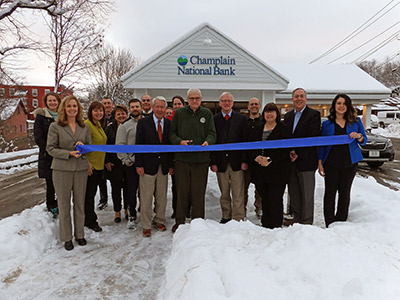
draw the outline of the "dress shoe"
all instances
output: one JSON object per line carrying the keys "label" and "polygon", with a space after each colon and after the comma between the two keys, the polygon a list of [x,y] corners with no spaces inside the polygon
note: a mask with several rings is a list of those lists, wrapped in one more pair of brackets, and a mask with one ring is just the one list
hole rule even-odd
{"label": "dress shoe", "polygon": [[78,244],[78,245],[83,246],[87,244],[87,242],[85,238],[80,238],[82,239],[75,239]]}
{"label": "dress shoe", "polygon": [[102,228],[97,224],[96,224],[92,226],[88,226],[88,228],[96,232],[101,232],[102,230]]}
{"label": "dress shoe", "polygon": [[151,235],[151,229],[143,229],[142,233],[143,235],[143,237],[150,237]]}
{"label": "dress shoe", "polygon": [[174,224],[172,228],[172,232],[175,233],[178,228],[180,225],[181,224]]}
{"label": "dress shoe", "polygon": [[283,225],[289,227],[287,226],[291,226],[295,223],[294,219],[284,219],[283,224]]}
{"label": "dress shoe", "polygon": [[100,202],[98,205],[98,209],[101,210],[105,209],[108,205],[108,203],[106,202]]}
{"label": "dress shoe", "polygon": [[221,224],[225,224],[229,222],[230,221],[232,220],[230,219],[226,219],[222,218],[220,221]]}
{"label": "dress shoe", "polygon": [[121,221],[121,213],[119,212],[115,212],[114,222],[116,223],[120,223]]}
{"label": "dress shoe", "polygon": [[69,241],[65,242],[64,246],[67,251],[73,250],[74,246],[72,242],[73,241]]}
{"label": "dress shoe", "polygon": [[153,227],[154,227],[160,231],[166,231],[166,226],[163,224],[156,222],[154,222],[152,223]]}

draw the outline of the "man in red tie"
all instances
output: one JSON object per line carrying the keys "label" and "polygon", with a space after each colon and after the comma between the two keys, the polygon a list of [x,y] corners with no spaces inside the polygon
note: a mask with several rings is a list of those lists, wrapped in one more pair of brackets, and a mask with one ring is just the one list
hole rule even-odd
{"label": "man in red tie", "polygon": [[[173,174],[172,163],[172,155],[168,153],[146,153],[144,154],[136,154],[136,170],[139,176],[139,183],[140,193],[142,233],[144,237],[151,237],[151,226],[160,231],[165,231],[167,194],[168,174]],[[138,122],[136,136],[136,144],[156,145],[165,144],[170,144],[168,136],[169,136],[171,121],[164,117],[165,112],[167,105],[167,101],[163,96],[158,96],[152,100],[152,114],[145,118],[143,118]],[[153,200],[153,194],[155,197],[155,214],[154,219],[152,206]]]}
{"label": "man in red tie", "polygon": [[[248,169],[247,157],[244,151],[217,151],[211,153],[211,170],[217,173],[218,184],[221,192],[220,202],[222,213],[222,218],[220,223],[224,224],[228,222],[232,219],[239,221],[245,218],[243,172]],[[219,99],[219,104],[221,111],[214,116],[214,121],[217,134],[216,144],[247,142],[248,128],[245,116],[237,112],[233,111],[233,103],[234,99],[232,94],[228,92],[223,92]]]}

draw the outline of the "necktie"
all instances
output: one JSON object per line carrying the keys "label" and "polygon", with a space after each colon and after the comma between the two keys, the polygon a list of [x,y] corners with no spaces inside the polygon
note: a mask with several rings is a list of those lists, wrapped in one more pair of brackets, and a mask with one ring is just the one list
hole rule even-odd
{"label": "necktie", "polygon": [[157,126],[158,136],[161,144],[162,142],[162,133],[161,120],[158,120],[158,128]]}
{"label": "necktie", "polygon": [[225,120],[229,120],[230,117],[227,113],[225,116]]}

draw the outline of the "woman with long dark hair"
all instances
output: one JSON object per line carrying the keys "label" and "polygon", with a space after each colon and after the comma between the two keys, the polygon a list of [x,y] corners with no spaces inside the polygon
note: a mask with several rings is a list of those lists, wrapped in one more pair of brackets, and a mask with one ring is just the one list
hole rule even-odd
{"label": "woman with long dark hair", "polygon": [[[103,152],[94,151],[87,154],[89,165],[88,176],[85,200],[85,226],[96,232],[102,231],[102,229],[99,225],[97,219],[97,215],[95,212],[95,197],[99,184],[104,172],[105,154],[107,153]],[[107,137],[103,129],[106,120],[104,105],[100,101],[95,101],[90,104],[88,111],[88,117],[84,122],[89,126],[92,142],[93,145],[105,145],[107,141]]]}
{"label": "woman with long dark hair", "polygon": [[[260,149],[250,151],[251,175],[251,180],[255,185],[257,190],[261,196],[262,200],[262,213],[261,222],[263,227],[272,229],[282,226],[283,216],[283,196],[289,177],[289,170],[290,162],[289,155],[290,149]],[[262,124],[254,128],[250,133],[249,141],[262,141],[282,139],[287,139],[292,137],[289,127],[281,121],[281,114],[275,103],[267,103],[262,112],[262,116],[264,120]]]}
{"label": "woman with long dark hair", "polygon": [[[364,145],[367,140],[363,124],[357,116],[349,96],[345,94],[338,94],[333,100],[330,109],[330,113],[327,120],[322,123],[322,136],[347,135],[355,140],[349,144],[329,146],[324,146],[319,148],[319,157],[318,170],[319,174],[325,178],[324,209],[324,215],[326,227],[336,221],[347,221],[350,199],[350,195],[352,183],[356,173],[358,162],[364,158],[358,145]],[[335,213],[335,204],[336,192],[339,195],[338,200],[337,209]]]}
{"label": "woman with long dark hair", "polygon": [[55,122],[58,116],[58,108],[61,102],[60,96],[56,93],[51,93],[45,94],[44,101],[45,107],[36,109],[34,112],[35,119],[34,128],[34,137],[36,143],[39,147],[38,172],[39,178],[45,178],[46,182],[46,202],[47,210],[52,213],[54,218],[58,216],[58,207],[52,177],[51,165],[53,158],[46,150],[47,139],[49,128],[51,123]]}

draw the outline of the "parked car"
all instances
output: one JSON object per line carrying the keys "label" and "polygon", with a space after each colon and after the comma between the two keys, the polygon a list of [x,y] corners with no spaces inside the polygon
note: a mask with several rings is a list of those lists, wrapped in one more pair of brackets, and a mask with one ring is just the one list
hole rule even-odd
{"label": "parked car", "polygon": [[375,168],[383,165],[385,162],[394,160],[395,153],[393,145],[390,139],[379,135],[373,134],[367,131],[367,135],[368,141],[364,146],[360,146],[361,151],[364,158],[362,161],[367,163],[371,167]]}
{"label": "parked car", "polygon": [[377,114],[378,119],[379,117],[379,126],[383,128],[386,128],[384,127],[393,123],[398,124],[400,123],[400,111],[379,111]]}

